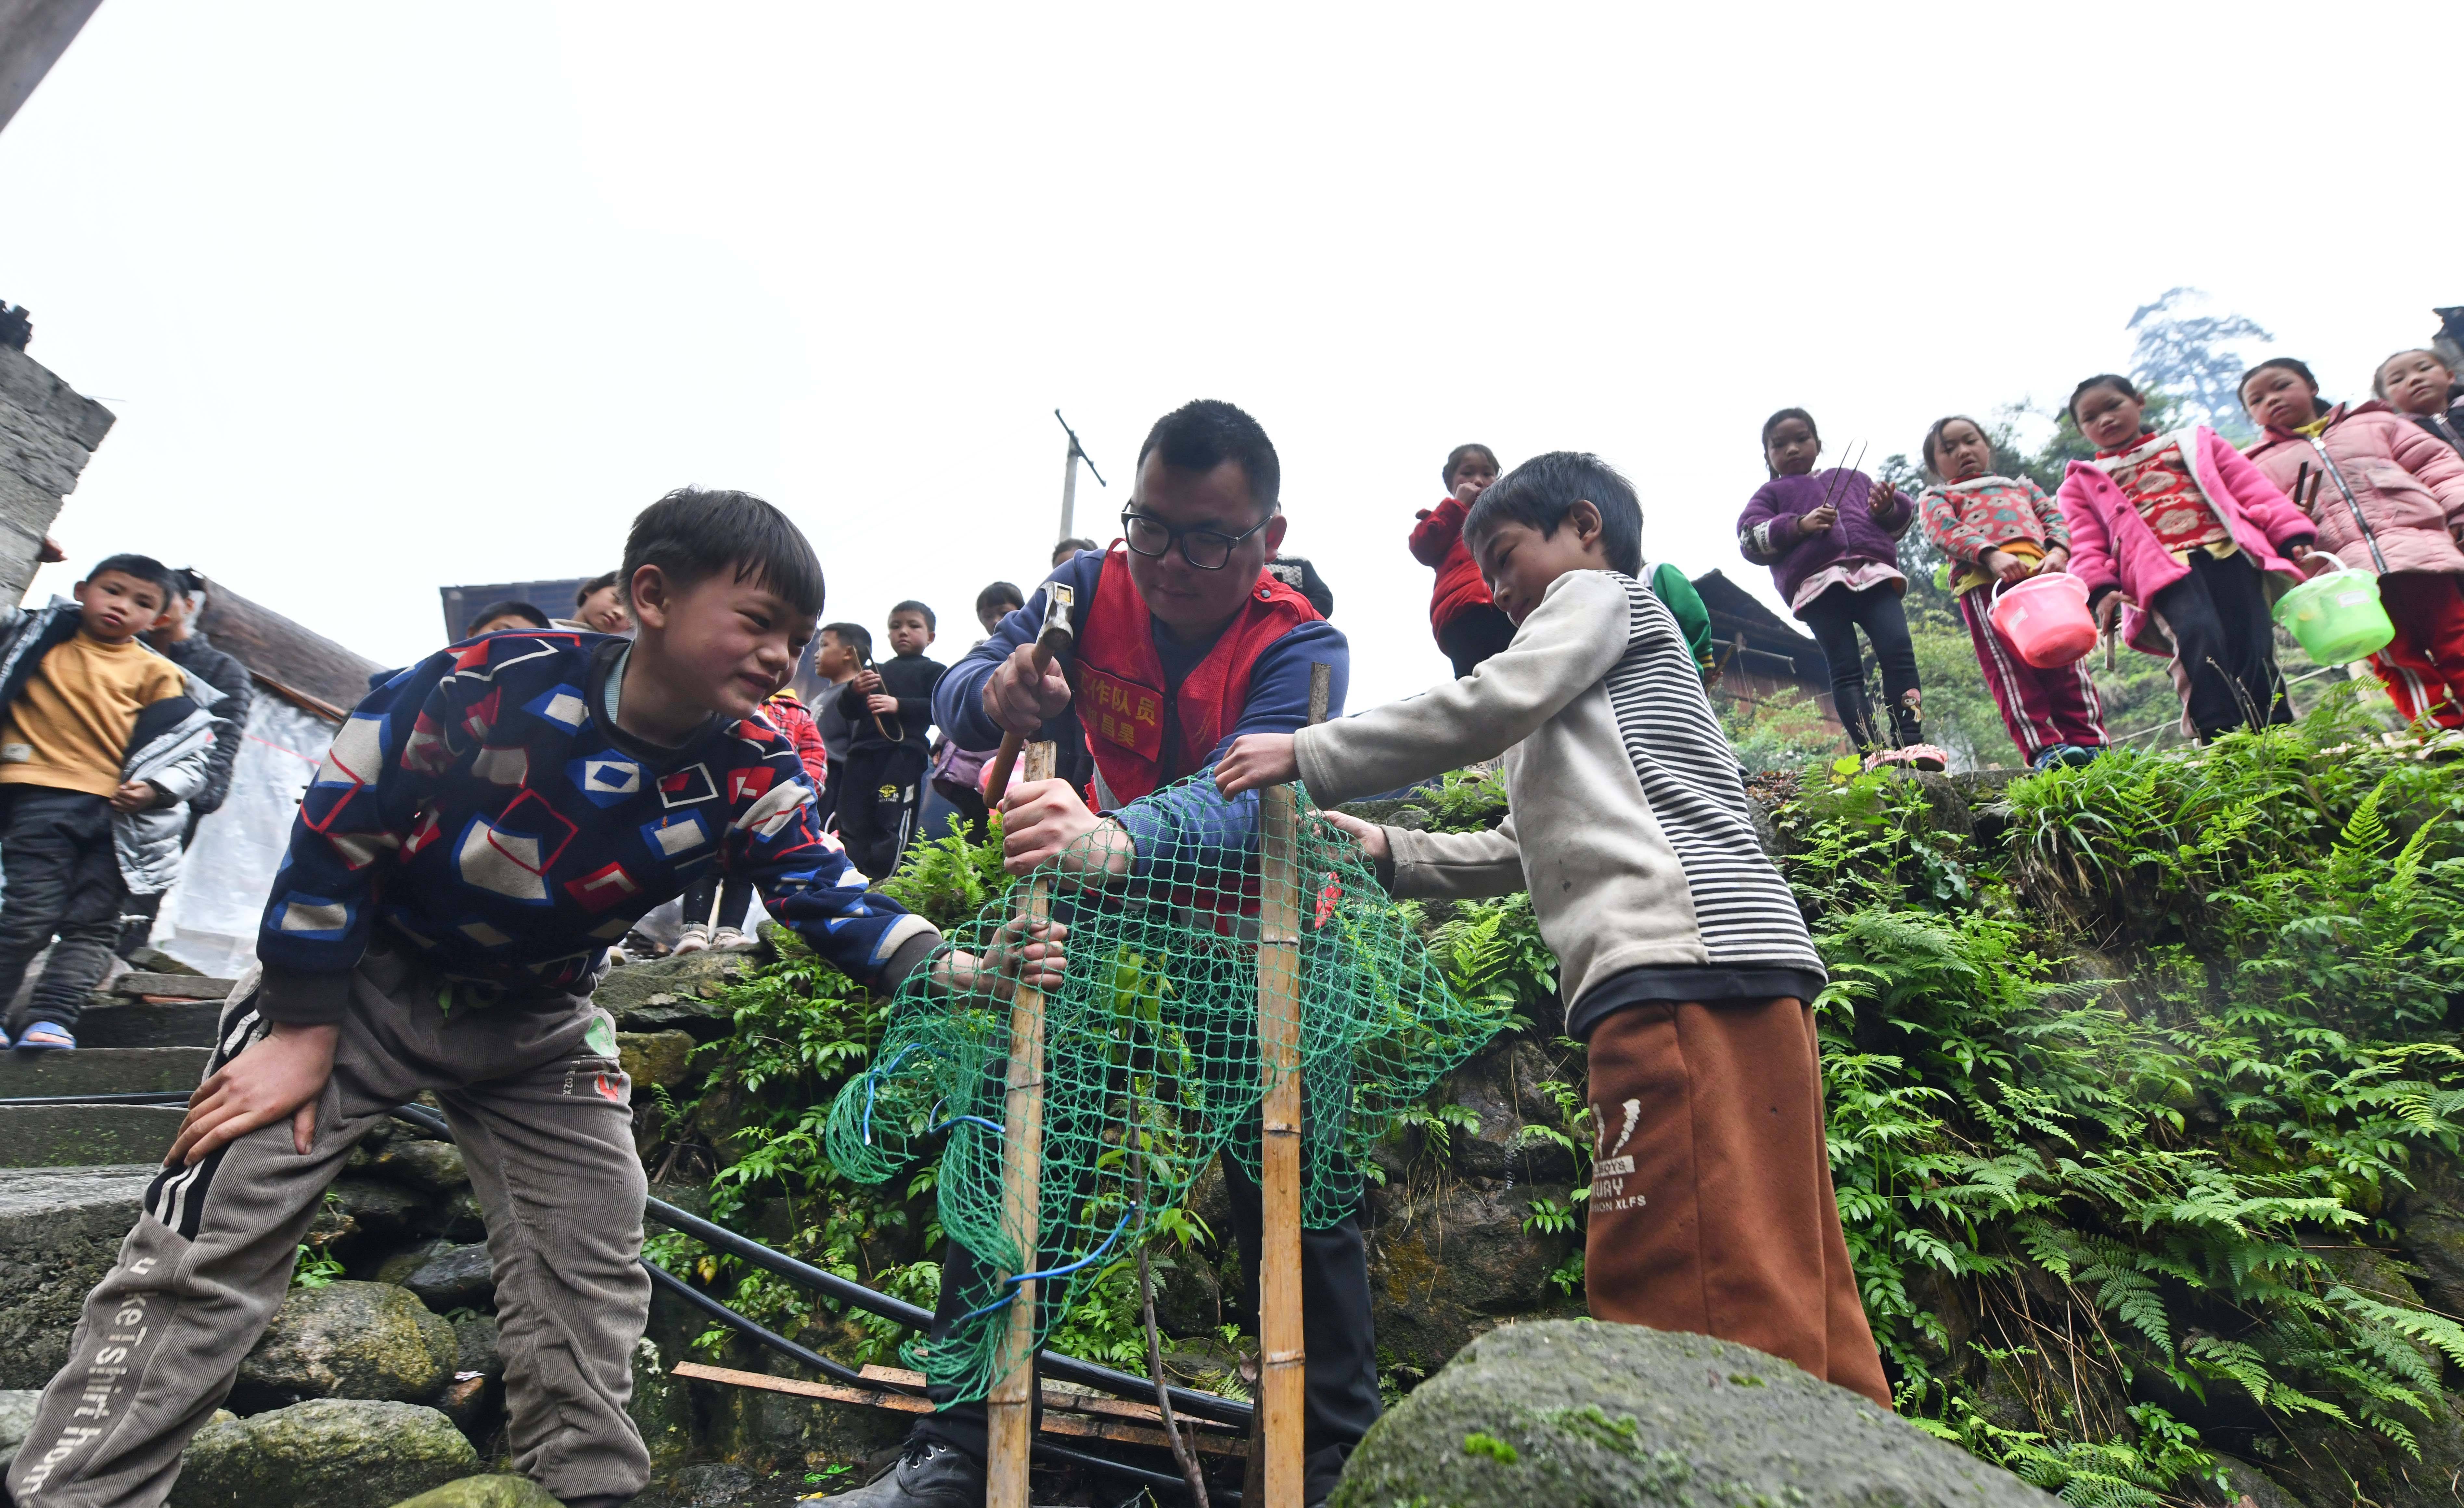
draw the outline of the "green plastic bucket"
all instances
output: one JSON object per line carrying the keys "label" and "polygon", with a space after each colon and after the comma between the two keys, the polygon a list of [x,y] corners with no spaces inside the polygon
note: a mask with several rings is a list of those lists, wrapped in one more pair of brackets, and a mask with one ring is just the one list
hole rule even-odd
{"label": "green plastic bucket", "polygon": [[2274,620],[2289,631],[2316,663],[2332,666],[2361,660],[2387,646],[2395,631],[2383,606],[2376,576],[2365,570],[2340,568],[2316,576],[2290,588],[2275,605]]}

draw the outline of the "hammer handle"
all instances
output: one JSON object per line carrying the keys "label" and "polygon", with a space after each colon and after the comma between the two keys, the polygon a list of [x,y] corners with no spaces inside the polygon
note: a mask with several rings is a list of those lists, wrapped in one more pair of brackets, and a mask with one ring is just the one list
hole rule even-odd
{"label": "hammer handle", "polygon": [[[1014,765],[1024,745],[1024,737],[1015,732],[1005,732],[991,766],[983,788],[989,801],[997,803],[1009,783]],[[1052,648],[1039,640],[1033,651],[1033,663],[1039,676],[1050,668],[1053,660]]]}

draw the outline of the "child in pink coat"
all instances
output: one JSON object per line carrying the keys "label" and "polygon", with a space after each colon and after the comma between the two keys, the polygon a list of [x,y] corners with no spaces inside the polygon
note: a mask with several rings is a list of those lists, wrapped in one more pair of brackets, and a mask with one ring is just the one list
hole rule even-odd
{"label": "child in pink coat", "polygon": [[1939,419],[1925,437],[1922,452],[1926,471],[1939,479],[1917,499],[1924,536],[1955,564],[1953,586],[1987,684],[2021,754],[2035,768],[2087,762],[2108,742],[2099,699],[2086,659],[2048,670],[2031,665],[1990,620],[1996,587],[2018,584],[2040,572],[2061,572],[2070,561],[2070,538],[2060,511],[2033,480],[1992,474],[1993,447],[1980,424],[1964,414]]}
{"label": "child in pink coat", "polygon": [[2453,535],[2464,520],[2464,458],[2433,433],[2377,401],[2321,411],[2317,382],[2304,363],[2277,357],[2244,374],[2238,396],[2264,434],[2248,455],[2273,483],[2295,494],[2319,529],[2320,547],[2347,567],[2377,572],[2381,599],[2396,630],[2396,638],[2370,661],[2407,720],[2464,728],[2464,554]]}
{"label": "child in pink coat", "polygon": [[2204,743],[2232,730],[2291,721],[2289,699],[2274,653],[2272,600],[2304,576],[2294,563],[2308,555],[2318,529],[2257,468],[2206,427],[2163,435],[2143,431],[2145,399],[2127,378],[2110,373],[2088,378],[2072,394],[2068,410],[2083,435],[2099,449],[2094,462],[2071,462],[2057,497],[2072,543],[2071,570],[2087,585],[2100,626],[2110,630],[2119,608],[2123,637],[2142,651],[2173,658],[2189,723]]}

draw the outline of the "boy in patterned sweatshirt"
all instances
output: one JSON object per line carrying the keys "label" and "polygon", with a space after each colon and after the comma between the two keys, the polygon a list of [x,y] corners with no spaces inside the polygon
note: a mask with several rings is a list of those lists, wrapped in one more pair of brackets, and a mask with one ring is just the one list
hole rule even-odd
{"label": "boy in patterned sweatshirt", "polygon": [[1569,1033],[1586,1040],[1596,1149],[1585,1253],[1589,1310],[1598,1319],[1713,1335],[1756,1346],[1889,1408],[1889,1393],[1851,1269],[1830,1180],[1812,1002],[1827,980],[1791,890],[1757,844],[1736,764],[1674,618],[1640,580],[1640,510],[1631,485],[1596,456],[1558,452],[1532,458],[1481,494],[1463,532],[1516,637],[1468,676],[1351,719],[1238,740],[1216,768],[1226,794],[1300,777],[1322,808],[1503,754],[1511,813],[1493,832],[1421,833],[1329,814],[1358,838],[1397,895],[1472,897],[1528,889],[1543,935],[1561,964]]}
{"label": "boy in patterned sweatshirt", "polygon": [[[434,1092],[464,1153],[489,1231],[515,1465],[567,1505],[614,1508],[646,1486],[650,1460],[627,1412],[631,1354],[646,1325],[650,1283],[638,1267],[645,1188],[611,1019],[589,1001],[607,945],[710,866],[752,878],[772,914],[854,978],[887,990],[935,953],[935,930],[857,881],[815,820],[812,787],[791,743],[755,713],[786,679],[820,614],[824,578],[809,544],[784,515],[748,494],[684,489],[635,520],[622,567],[638,637],[520,628],[465,641],[390,677],[354,711],[307,791],[260,927],[259,965],[234,987],[205,1078],[114,1267],[90,1296],[66,1365],[46,1390],[8,1485],[27,1508],[152,1508],[171,1491],[183,1446],[217,1406],[288,1287],[294,1253],[324,1189],[363,1134],[422,1090]],[[1001,971],[1057,985],[1058,930],[989,966],[948,953],[928,965],[953,988],[999,987]]]}

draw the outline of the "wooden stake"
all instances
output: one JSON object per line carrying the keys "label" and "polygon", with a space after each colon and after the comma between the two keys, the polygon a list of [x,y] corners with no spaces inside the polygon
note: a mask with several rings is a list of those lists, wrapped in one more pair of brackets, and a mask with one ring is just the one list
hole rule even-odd
{"label": "wooden stake", "polygon": [[[1005,1092],[1003,1159],[1003,1221],[1026,1272],[1035,1270],[1039,1253],[1042,1134],[1044,1112],[1045,1008],[1042,990],[1020,984],[1012,1001]],[[1036,1383],[1033,1359],[1038,1283],[1018,1284],[1003,1320],[1005,1333],[995,1356],[1000,1376],[988,1394],[987,1508],[1030,1508],[1028,1464]],[[1030,881],[1020,914],[1030,929],[1050,920],[1048,882],[1039,876]],[[1027,779],[1051,779],[1057,745],[1040,741],[1025,747]]]}
{"label": "wooden stake", "polygon": [[[1261,892],[1258,1012],[1262,1068],[1265,1077],[1262,1152],[1262,1250],[1259,1309],[1261,1360],[1258,1417],[1264,1445],[1263,1501],[1265,1508],[1303,1508],[1306,1360],[1301,1278],[1302,1086],[1299,980],[1299,890],[1296,798],[1288,784],[1261,790]],[[1331,693],[1331,668],[1318,663],[1311,672],[1310,722],[1326,718]]]}

